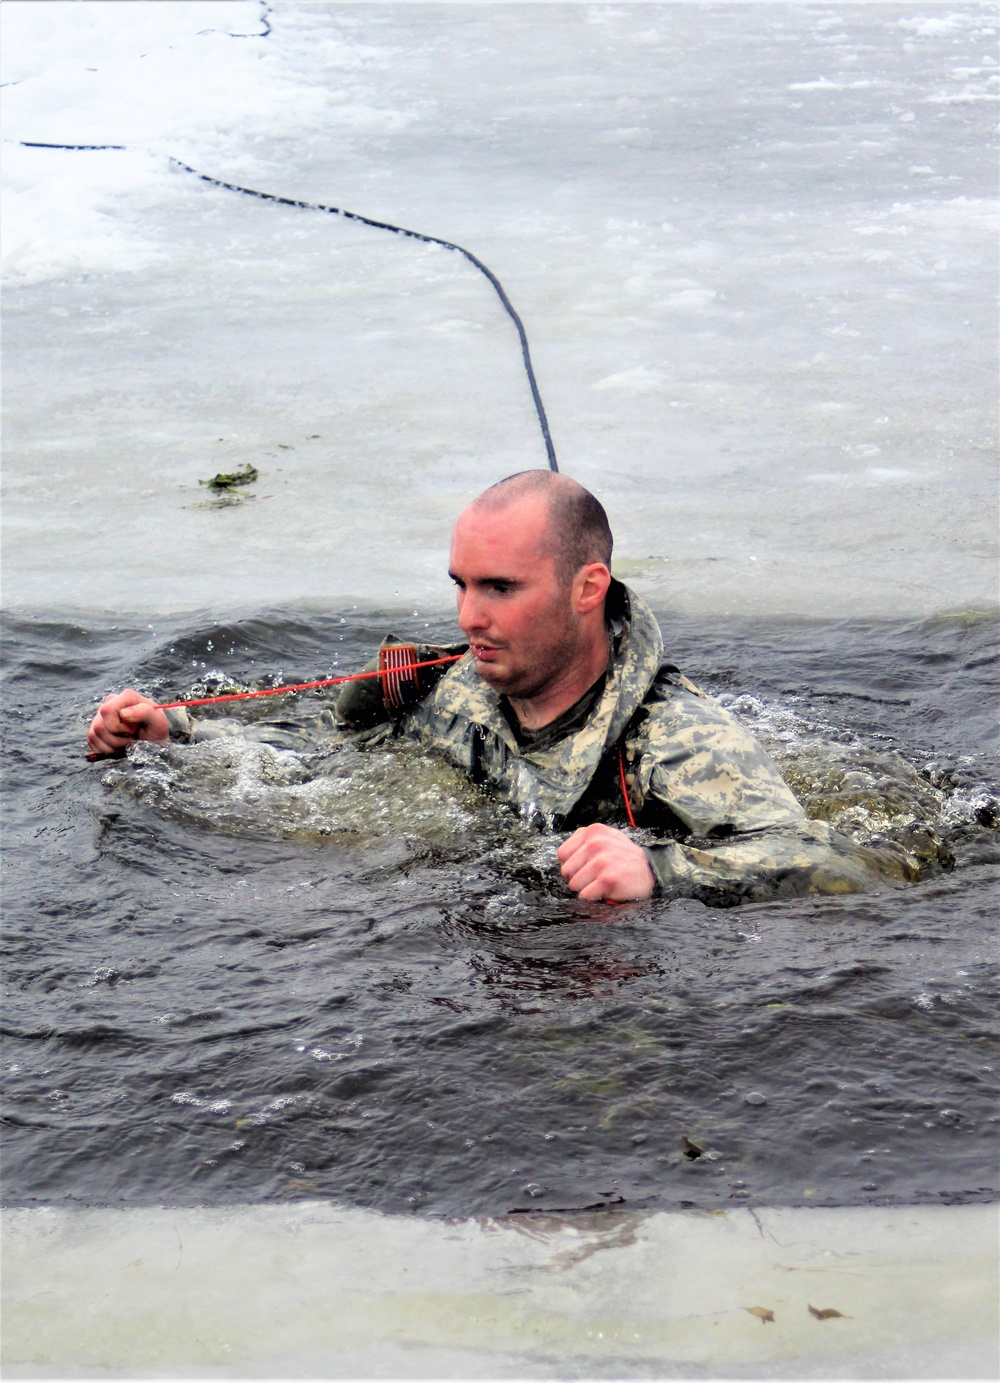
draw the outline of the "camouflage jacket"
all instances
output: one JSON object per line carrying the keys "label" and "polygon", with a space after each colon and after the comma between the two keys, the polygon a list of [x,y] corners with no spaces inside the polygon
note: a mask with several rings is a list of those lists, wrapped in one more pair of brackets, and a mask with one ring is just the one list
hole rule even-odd
{"label": "camouflage jacket", "polygon": [[[863,891],[881,879],[902,877],[898,862],[857,846],[822,822],[810,822],[772,760],[735,718],[663,660],[663,638],[652,612],[636,594],[615,581],[608,599],[612,650],[605,689],[582,727],[546,749],[521,748],[502,707],[500,695],[478,676],[471,653],[439,675],[420,701],[397,720],[395,730],[445,757],[527,817],[555,830],[567,830],[596,821],[628,827],[622,776],[642,843],[663,896],[693,896],[718,905],[784,894]],[[374,682],[352,684],[338,698],[338,713],[349,726],[369,726],[388,717]],[[420,659],[438,656],[447,650],[421,648]]]}

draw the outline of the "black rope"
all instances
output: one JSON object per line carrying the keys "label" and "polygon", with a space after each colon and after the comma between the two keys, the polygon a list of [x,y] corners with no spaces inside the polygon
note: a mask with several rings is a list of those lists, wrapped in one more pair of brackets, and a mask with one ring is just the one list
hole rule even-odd
{"label": "black rope", "polygon": [[262,13],[260,17],[260,22],[263,26],[262,32],[256,33],[242,33],[210,28],[198,31],[198,36],[214,33],[221,33],[234,38],[268,38],[272,32],[272,26],[270,22],[271,7],[265,0],[262,4]]}
{"label": "black rope", "polygon": [[[559,470],[553,443],[531,360],[527,336],[522,321],[496,275],[474,254],[457,243],[378,220],[340,208],[320,203],[284,197],[224,181],[201,172],[180,160],[170,156],[169,163],[211,185],[279,205],[319,211],[425,243],[437,245],[461,255],[485,276],[494,288],[504,308],[513,322],[520,340],[523,362],[546,450],[549,467],[554,473]],[[75,151],[124,151],[129,146],[113,145],[81,145],[20,141],[22,147]]]}
{"label": "black rope", "polygon": [[128,146],[106,144],[96,145],[81,145],[20,141],[22,147],[75,151],[102,151],[107,150],[126,151]]}
{"label": "black rope", "polygon": [[546,415],[532,365],[527,337],[522,321],[496,275],[474,254],[460,245],[441,238],[391,224],[340,208],[315,202],[289,198],[230,183],[204,173],[171,156],[170,163],[211,185],[276,204],[301,209],[315,210],[401,235],[428,244],[434,244],[460,254],[481,272],[490,282],[515,326],[520,340],[524,366],[545,444],[549,467],[556,473],[559,469]]}

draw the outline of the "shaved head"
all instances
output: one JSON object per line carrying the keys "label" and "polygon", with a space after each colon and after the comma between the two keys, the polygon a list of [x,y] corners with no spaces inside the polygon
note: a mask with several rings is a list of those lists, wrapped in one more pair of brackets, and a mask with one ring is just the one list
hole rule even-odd
{"label": "shaved head", "polygon": [[579,570],[590,563],[601,563],[610,568],[613,539],[606,513],[599,501],[579,483],[562,474],[540,470],[532,470],[508,476],[488,489],[468,507],[473,510],[496,512],[529,497],[544,501],[548,515],[546,550],[555,558],[556,573],[561,585],[568,587]]}

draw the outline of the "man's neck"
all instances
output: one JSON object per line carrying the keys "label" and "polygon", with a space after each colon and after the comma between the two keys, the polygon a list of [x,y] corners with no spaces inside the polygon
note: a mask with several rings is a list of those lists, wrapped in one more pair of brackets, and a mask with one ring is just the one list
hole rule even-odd
{"label": "man's neck", "polygon": [[574,705],[608,669],[609,647],[606,637],[594,644],[585,658],[579,660],[558,679],[546,687],[538,695],[528,698],[506,697],[521,727],[527,730],[536,730],[550,724]]}

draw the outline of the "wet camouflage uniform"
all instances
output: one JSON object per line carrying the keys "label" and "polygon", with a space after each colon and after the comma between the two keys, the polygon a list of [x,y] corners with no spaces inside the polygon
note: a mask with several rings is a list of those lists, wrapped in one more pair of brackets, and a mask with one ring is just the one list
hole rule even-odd
{"label": "wet camouflage uniform", "polygon": [[[396,732],[419,740],[524,814],[560,831],[599,821],[627,827],[619,751],[634,817],[662,897],[692,896],[717,905],[806,892],[855,892],[907,877],[905,861],[890,853],[859,847],[824,823],[809,821],[771,759],[733,717],[663,660],[663,641],[655,618],[640,598],[615,581],[608,598],[612,649],[605,688],[582,727],[546,749],[521,748],[498,693],[479,677],[471,654],[434,676],[432,688],[396,722]],[[349,684],[339,696],[337,710],[343,722],[358,729],[387,718],[376,681]],[[446,654],[446,649],[419,648],[420,660]]]}

